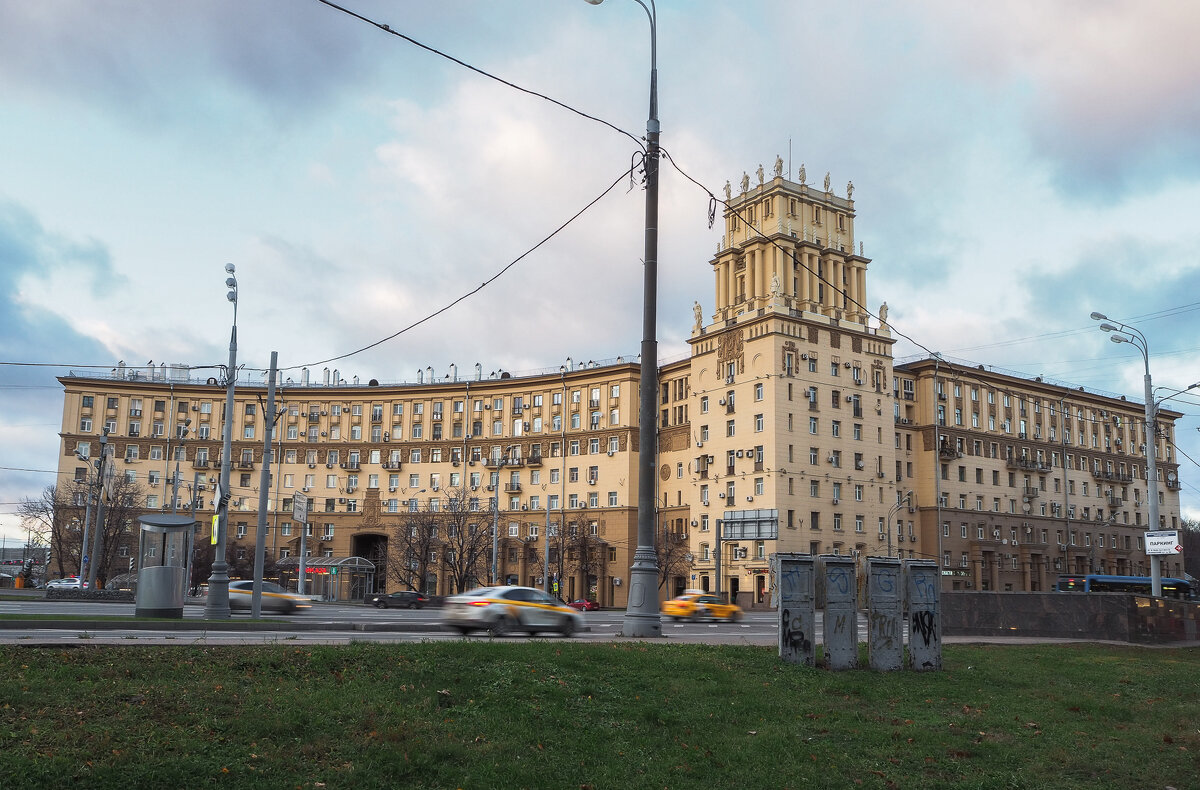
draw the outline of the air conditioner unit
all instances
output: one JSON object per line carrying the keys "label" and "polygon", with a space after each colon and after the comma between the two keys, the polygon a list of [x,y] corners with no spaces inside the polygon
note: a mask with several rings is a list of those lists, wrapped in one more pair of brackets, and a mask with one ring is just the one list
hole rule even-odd
{"label": "air conditioner unit", "polygon": [[940,400],[946,400],[947,398],[946,394],[943,392],[939,392],[937,396],[939,401]]}
{"label": "air conditioner unit", "polygon": [[747,502],[753,502],[754,500],[753,496],[747,496],[746,499]]}
{"label": "air conditioner unit", "polygon": [[907,511],[911,514],[916,512],[916,508],[913,506],[909,506]]}
{"label": "air conditioner unit", "polygon": [[857,470],[862,470],[865,468],[865,464],[862,462],[858,462],[854,465]]}
{"label": "air conditioner unit", "polygon": [[838,505],[840,501],[837,497],[833,498],[832,502],[834,505]]}
{"label": "air conditioner unit", "polygon": [[310,463],[309,465],[308,463],[308,468],[313,469],[315,469],[316,465],[315,463]]}
{"label": "air conditioner unit", "polygon": [[309,490],[309,488],[307,487],[303,487],[302,490],[302,492],[308,492]]}
{"label": "air conditioner unit", "polygon": [[492,485],[487,485],[486,488],[487,491],[494,491],[494,488],[496,488]]}
{"label": "air conditioner unit", "polygon": [[440,490],[440,486],[436,484],[435,484],[430,487],[434,491],[438,491]]}
{"label": "air conditioner unit", "polygon": [[474,491],[478,489],[478,485],[471,485],[470,488],[470,490]]}
{"label": "air conditioner unit", "polygon": [[394,492],[397,490],[397,486],[389,486],[388,489],[389,492]]}
{"label": "air conditioner unit", "polygon": [[718,495],[719,498],[724,499],[726,495],[725,494],[724,492],[720,492]]}
{"label": "air conditioner unit", "polygon": [[326,465],[327,468],[332,469],[334,465],[332,462],[327,462]]}
{"label": "air conditioner unit", "polygon": [[903,534],[898,534],[896,537],[898,542],[904,542],[905,539]]}
{"label": "air conditioner unit", "polygon": [[739,458],[743,457],[743,451],[739,449],[739,450],[736,451],[735,456]]}
{"label": "air conditioner unit", "polygon": [[844,365],[843,365],[845,369],[850,369],[851,367],[851,363],[849,362],[845,362]]}
{"label": "air conditioner unit", "polygon": [[854,396],[850,395],[845,396],[845,401],[848,403],[852,403],[854,400]]}
{"label": "air conditioner unit", "polygon": [[729,375],[726,380],[727,385],[728,384],[733,384],[734,382],[734,377],[733,375]]}
{"label": "air conditioner unit", "polygon": [[346,498],[342,497],[338,499],[338,503],[341,504],[345,504],[346,502]]}
{"label": "air conditioner unit", "polygon": [[995,539],[999,539],[1001,534],[999,530],[994,530],[993,533],[993,538]]}
{"label": "air conditioner unit", "polygon": [[340,468],[345,469],[347,465],[344,461],[343,463],[340,464]]}
{"label": "air conditioner unit", "polygon": [[199,411],[199,407],[198,405],[194,405],[191,407],[192,411]]}
{"label": "air conditioner unit", "polygon": [[1015,539],[1011,541],[1011,545],[1015,546],[1019,546],[1019,542]]}
{"label": "air conditioner unit", "polygon": [[696,443],[697,448],[701,448],[704,446],[703,442],[699,441]]}
{"label": "air conditioner unit", "polygon": [[452,461],[452,467],[457,467],[460,465],[458,461]]}
{"label": "air conditioner unit", "polygon": [[720,399],[719,400],[719,405],[726,405],[726,399],[722,398]]}
{"label": "air conditioner unit", "polygon": [[328,411],[326,410],[321,410],[320,413],[321,416],[326,416],[328,415]]}
{"label": "air conditioner unit", "polygon": [[827,458],[828,463],[832,463],[831,464],[835,462],[835,456],[832,455]]}
{"label": "air conditioner unit", "polygon": [[521,509],[522,510],[528,510],[528,505],[526,504],[522,504]]}
{"label": "air conditioner unit", "polygon": [[611,457],[614,455],[614,451],[612,450],[607,451],[607,456]]}
{"label": "air conditioner unit", "polygon": [[802,353],[800,356],[801,361],[802,360],[807,360],[810,356],[806,353]]}
{"label": "air conditioner unit", "polygon": [[884,476],[886,476],[884,472],[881,471],[877,473],[877,477],[881,479],[886,477]]}
{"label": "air conditioner unit", "polygon": [[383,441],[387,443],[390,439],[390,432],[384,432],[383,435]]}

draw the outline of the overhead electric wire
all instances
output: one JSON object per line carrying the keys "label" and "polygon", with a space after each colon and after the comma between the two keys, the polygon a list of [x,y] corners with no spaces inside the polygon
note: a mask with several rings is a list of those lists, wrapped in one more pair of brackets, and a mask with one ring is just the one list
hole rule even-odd
{"label": "overhead electric wire", "polygon": [[519,262],[548,242],[601,200],[628,176],[634,172],[635,165],[624,172],[598,195],[549,234],[473,289],[459,296],[447,304],[389,335],[353,351],[325,359],[289,367],[279,368],[280,371],[293,370],[321,365],[350,357],[374,348],[403,334],[447,311],[480,291],[498,279]]}
{"label": "overhead electric wire", "polygon": [[644,151],[645,147],[641,139],[634,135],[609,122],[586,113],[565,103],[533,90],[525,88],[463,61],[462,60],[421,42],[392,28],[388,25],[379,22],[327,0],[315,0],[320,3],[373,26],[429,52],[450,61],[482,76],[495,81],[520,92],[541,99],[582,117],[610,128],[630,138]]}

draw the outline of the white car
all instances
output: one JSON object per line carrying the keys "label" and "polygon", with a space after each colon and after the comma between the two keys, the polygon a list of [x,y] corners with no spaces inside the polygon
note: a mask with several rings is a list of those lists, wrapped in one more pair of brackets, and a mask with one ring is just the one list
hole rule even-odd
{"label": "white car", "polygon": [[56,579],[49,581],[46,585],[46,589],[83,589],[87,588],[87,582],[77,577],[69,577],[67,578]]}
{"label": "white car", "polygon": [[480,587],[445,599],[443,627],[466,634],[473,630],[484,630],[498,637],[522,630],[533,636],[540,632],[556,632],[569,637],[577,631],[588,630],[583,615],[540,589],[517,586]]}

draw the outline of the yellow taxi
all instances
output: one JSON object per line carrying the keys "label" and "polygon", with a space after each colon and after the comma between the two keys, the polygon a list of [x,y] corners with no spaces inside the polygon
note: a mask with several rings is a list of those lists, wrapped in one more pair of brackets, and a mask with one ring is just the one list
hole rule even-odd
{"label": "yellow taxi", "polygon": [[661,609],[662,615],[676,620],[700,621],[705,619],[737,622],[742,617],[742,611],[738,605],[727,603],[715,595],[701,592],[685,592],[685,594],[664,602]]}

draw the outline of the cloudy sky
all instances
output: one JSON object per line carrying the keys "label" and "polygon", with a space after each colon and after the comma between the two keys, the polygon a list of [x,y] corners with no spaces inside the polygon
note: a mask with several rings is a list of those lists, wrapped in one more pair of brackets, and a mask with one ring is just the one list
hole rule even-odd
{"label": "cloudy sky", "polygon": [[[62,400],[54,378],[75,365],[225,362],[232,313],[223,280],[226,261],[238,269],[240,363],[263,368],[275,349],[284,368],[319,363],[386,338],[499,277],[445,312],[369,351],[328,364],[347,378],[412,381],[420,368],[526,371],[637,353],[640,336],[643,194],[622,178],[645,126],[650,48],[646,15],[632,0],[609,0],[597,8],[578,0],[345,0],[345,6],[413,40],[406,40],[314,0],[196,0],[184,2],[57,0],[0,5],[0,533],[19,538],[16,503],[54,481]],[[937,351],[948,357],[1141,399],[1142,358],[1131,346],[1109,344],[1088,315],[1094,309],[1141,328],[1149,337],[1155,383],[1178,390],[1200,379],[1200,101],[1200,4],[1187,0],[914,1],[830,4],[793,0],[658,0],[661,140],[677,167],[663,169],[660,249],[659,338],[662,359],[685,356],[694,299],[712,312],[711,260],[720,230],[708,228],[709,194],[781,156],[793,178],[803,162],[812,183],[829,172],[838,195],[854,180],[858,236],[871,263],[868,304],[889,303],[891,323],[913,341],[897,345],[898,359]],[[1200,462],[1200,396],[1178,400],[1180,449]],[[1181,455],[1185,512],[1200,517],[1200,467]],[[570,107],[577,113],[473,71],[437,52]]]}

